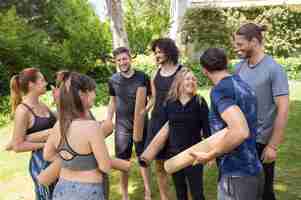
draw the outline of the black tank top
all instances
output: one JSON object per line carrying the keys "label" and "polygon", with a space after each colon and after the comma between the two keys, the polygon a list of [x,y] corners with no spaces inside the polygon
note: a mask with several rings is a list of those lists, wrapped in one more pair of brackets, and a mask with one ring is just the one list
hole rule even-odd
{"label": "black tank top", "polygon": [[161,67],[158,71],[155,77],[154,81],[155,91],[156,89],[155,101],[154,110],[153,108],[152,116],[160,115],[162,107],[170,88],[173,81],[177,73],[182,67],[182,65],[179,65],[176,71],[172,75],[165,77],[166,76],[161,76],[160,71],[161,71]]}
{"label": "black tank top", "polygon": [[49,110],[50,117],[43,117],[36,115],[32,108],[28,105],[24,103],[21,104],[26,107],[32,114],[34,117],[34,122],[32,127],[26,130],[26,134],[28,135],[32,133],[41,131],[52,128],[55,124],[56,122],[56,118],[53,113]]}

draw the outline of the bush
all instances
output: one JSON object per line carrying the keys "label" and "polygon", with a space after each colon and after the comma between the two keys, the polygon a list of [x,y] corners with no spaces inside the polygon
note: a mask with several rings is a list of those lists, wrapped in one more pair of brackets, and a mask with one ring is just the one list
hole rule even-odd
{"label": "bush", "polygon": [[289,58],[280,58],[276,59],[278,63],[282,65],[286,71],[288,75],[288,78],[294,80],[300,80],[301,76],[300,77],[301,67],[301,57],[293,57]]}
{"label": "bush", "polygon": [[262,7],[240,8],[221,9],[219,8],[192,8],[187,11],[184,17],[181,32],[183,37],[182,40],[185,43],[191,43],[195,44],[196,50],[201,50],[209,46],[211,47],[216,46],[225,48],[232,58],[234,57],[233,50],[231,43],[231,35],[238,29],[240,25],[249,21],[261,24],[264,24],[268,26],[268,30],[265,34],[265,46],[268,54],[278,57],[298,56],[301,51],[301,12],[297,9],[292,9],[287,6],[275,6],[273,7]]}
{"label": "bush", "polygon": [[125,2],[125,9],[124,20],[125,26],[128,36],[129,44],[131,49],[134,54],[143,54],[147,52],[148,46],[153,39],[161,36],[167,32],[169,27],[170,22],[169,15],[169,0],[155,0],[151,1],[143,0],[129,0]]}

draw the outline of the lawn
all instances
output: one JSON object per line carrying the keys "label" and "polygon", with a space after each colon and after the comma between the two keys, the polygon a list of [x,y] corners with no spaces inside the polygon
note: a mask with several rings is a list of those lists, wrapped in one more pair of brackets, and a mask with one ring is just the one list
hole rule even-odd
{"label": "lawn", "polygon": [[[275,188],[279,200],[301,200],[301,139],[300,135],[301,103],[301,82],[290,82],[290,106],[289,121],[286,133],[286,138],[285,143],[279,148],[278,161],[276,167],[276,175]],[[28,173],[28,163],[29,155],[28,153],[16,154],[12,152],[4,152],[2,148],[10,138],[9,134],[11,129],[10,125],[7,126],[0,129],[0,200],[34,200],[32,189],[33,186]],[[134,163],[131,173],[129,188],[130,198],[132,200],[143,200],[143,183],[139,173],[138,166],[136,160],[132,159]],[[205,168],[204,182],[205,188],[205,195],[208,200],[216,200],[216,167],[211,168]],[[111,175],[111,200],[117,200],[121,199],[118,186],[118,177],[119,173],[115,171]],[[159,200],[158,190],[156,182],[156,176],[152,175],[152,181],[151,181],[153,197],[154,200]],[[92,110],[100,120],[103,116],[104,108],[100,107]],[[113,152],[114,146],[112,138],[111,136],[107,141],[107,142],[111,152]],[[202,90],[201,92],[208,100],[208,90]],[[174,200],[174,189],[172,186],[171,195]],[[152,173],[154,169],[152,165]]]}

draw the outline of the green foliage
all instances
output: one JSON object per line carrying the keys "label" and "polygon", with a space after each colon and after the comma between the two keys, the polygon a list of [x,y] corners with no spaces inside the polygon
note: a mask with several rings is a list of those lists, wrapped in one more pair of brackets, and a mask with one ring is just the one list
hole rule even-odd
{"label": "green foliage", "polygon": [[280,58],[276,59],[279,64],[283,66],[286,71],[288,75],[288,78],[291,79],[296,80],[300,80],[301,76],[301,57],[291,57],[289,58]]}
{"label": "green foliage", "polygon": [[94,67],[97,58],[105,58],[111,50],[111,38],[109,30],[109,25],[106,23],[101,23],[96,15],[86,0],[51,0],[48,6],[48,19],[52,29],[49,33],[55,40],[60,42],[62,46],[61,56],[65,59],[65,68],[78,71],[85,72]]}
{"label": "green foliage", "polygon": [[252,22],[268,25],[268,30],[265,34],[265,46],[268,54],[278,57],[286,57],[298,55],[301,51],[301,13],[300,9],[293,9],[287,6],[275,6],[273,7],[262,7],[240,8],[221,9],[219,8],[193,8],[189,9],[184,17],[182,28],[183,37],[182,39],[184,43],[192,43],[196,44],[196,49],[201,50],[208,47],[217,46],[226,48],[232,58],[234,56],[233,52],[233,48],[231,44],[231,36],[243,23]]}
{"label": "green foliage", "polygon": [[231,45],[230,37],[231,33],[231,28],[227,24],[227,19],[222,10],[213,8],[192,8],[188,9],[183,19],[182,26],[181,36],[182,36],[181,40],[185,43],[194,43],[196,48],[198,50],[216,46],[223,47],[229,49]]}
{"label": "green foliage", "polygon": [[51,0],[45,8],[46,11],[42,17],[46,24],[39,26],[35,23],[30,23],[29,19],[18,16],[15,6],[0,14],[0,57],[1,61],[7,68],[10,74],[17,72],[26,67],[32,66],[40,68],[47,74],[62,68],[83,72],[90,70],[95,67],[96,59],[101,58],[104,62],[111,49],[111,36],[109,30],[109,25],[106,23],[101,23],[86,0]]}
{"label": "green foliage", "polygon": [[130,46],[131,50],[137,54],[142,54],[146,52],[149,44],[153,39],[161,36],[168,31],[169,25],[169,0],[164,0],[160,1],[156,0],[155,1],[139,0],[129,0],[125,2],[125,9],[124,20]]}

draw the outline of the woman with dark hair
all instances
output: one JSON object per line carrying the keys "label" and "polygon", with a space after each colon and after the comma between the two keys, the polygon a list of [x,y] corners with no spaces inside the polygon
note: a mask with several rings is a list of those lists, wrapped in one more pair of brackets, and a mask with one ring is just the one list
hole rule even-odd
{"label": "woman with dark hair", "polygon": [[7,150],[12,150],[16,152],[23,152],[30,151],[32,152],[29,169],[35,186],[36,200],[50,200],[52,193],[51,187],[45,187],[38,183],[37,177],[41,170],[47,167],[49,163],[43,159],[43,148],[50,132],[49,130],[53,127],[56,121],[56,118],[46,105],[40,102],[39,97],[45,93],[47,83],[44,77],[38,69],[34,68],[26,68],[17,75],[13,76],[11,80],[11,96],[12,114],[14,118],[14,125],[12,142],[10,144]]}
{"label": "woman with dark hair", "polygon": [[[59,178],[59,175],[61,167],[61,160],[57,159],[46,169],[38,176],[38,180],[41,184],[46,185],[52,184],[54,182]],[[56,73],[56,83],[55,87],[52,88],[52,90],[54,101],[57,106],[59,105],[60,87],[66,81],[67,81],[71,73],[70,71],[66,70],[61,70]],[[107,121],[101,121],[101,123],[102,129],[105,135],[105,137],[109,136],[112,133],[113,129],[113,125],[111,121],[105,120]],[[109,199],[109,178],[107,174],[103,174],[104,176],[104,195],[106,200]],[[96,120],[92,112],[91,111],[89,116],[91,120]],[[93,106],[91,105],[90,109]]]}
{"label": "woman with dark hair", "polygon": [[89,108],[94,104],[96,84],[94,80],[87,76],[72,72],[69,76],[67,80],[62,83],[60,87],[59,104],[59,121],[53,129],[53,135],[49,138],[45,147],[44,154],[45,159],[50,160],[61,159],[61,164],[60,177],[55,189],[53,197],[54,200],[77,199],[101,200],[104,199],[104,174],[109,172],[111,166],[111,162],[104,140],[104,135],[100,123],[91,119]]}

